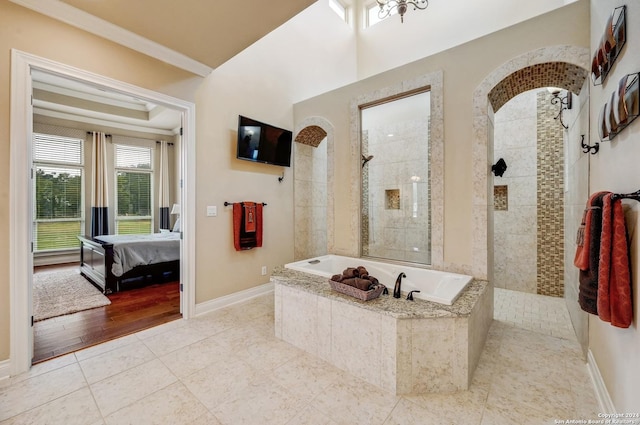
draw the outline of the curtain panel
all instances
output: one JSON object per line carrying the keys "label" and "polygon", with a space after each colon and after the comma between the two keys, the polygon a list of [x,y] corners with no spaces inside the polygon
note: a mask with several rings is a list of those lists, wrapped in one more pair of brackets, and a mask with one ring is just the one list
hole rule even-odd
{"label": "curtain panel", "polygon": [[158,199],[159,201],[159,229],[171,229],[170,220],[170,207],[169,192],[169,169],[168,148],[169,144],[165,141],[160,141],[160,158],[159,193]]}
{"label": "curtain panel", "polygon": [[109,177],[107,167],[107,134],[100,132],[92,132],[92,152],[91,205],[91,237],[109,234],[108,203],[108,181]]}

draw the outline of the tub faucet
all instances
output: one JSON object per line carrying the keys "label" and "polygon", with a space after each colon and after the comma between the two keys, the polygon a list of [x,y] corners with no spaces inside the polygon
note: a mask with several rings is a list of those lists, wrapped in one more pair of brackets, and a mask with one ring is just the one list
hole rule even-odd
{"label": "tub faucet", "polygon": [[419,293],[422,291],[418,290],[413,290],[409,292],[407,298],[405,299],[412,301],[414,301],[414,298],[413,293]]}
{"label": "tub faucet", "polygon": [[401,284],[402,278],[406,278],[405,272],[401,272],[398,276],[396,281],[395,284],[393,297],[396,298],[400,298],[401,296]]}

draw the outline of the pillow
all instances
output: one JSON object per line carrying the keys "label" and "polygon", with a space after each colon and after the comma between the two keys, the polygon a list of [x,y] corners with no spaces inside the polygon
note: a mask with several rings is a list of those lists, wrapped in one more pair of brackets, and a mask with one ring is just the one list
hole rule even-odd
{"label": "pillow", "polygon": [[175,223],[172,230],[174,232],[179,232],[181,231],[181,227],[180,218],[178,218]]}

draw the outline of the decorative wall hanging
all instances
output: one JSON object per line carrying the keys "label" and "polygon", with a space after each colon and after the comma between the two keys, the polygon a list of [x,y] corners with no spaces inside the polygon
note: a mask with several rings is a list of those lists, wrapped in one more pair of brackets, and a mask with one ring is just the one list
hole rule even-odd
{"label": "decorative wall hanging", "polygon": [[640,73],[626,74],[619,82],[617,90],[612,93],[610,101],[603,106],[600,112],[598,122],[599,135],[601,141],[610,141],[614,138],[640,114]]}
{"label": "decorative wall hanging", "polygon": [[592,60],[592,68],[591,72],[593,84],[598,85],[603,84],[608,74],[626,42],[626,5],[617,7],[613,10],[608,20],[598,48],[594,53]]}

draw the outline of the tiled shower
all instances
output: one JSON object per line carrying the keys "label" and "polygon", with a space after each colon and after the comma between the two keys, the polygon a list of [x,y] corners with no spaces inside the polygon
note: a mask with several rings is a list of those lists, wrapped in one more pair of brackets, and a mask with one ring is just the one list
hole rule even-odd
{"label": "tiled shower", "polygon": [[562,297],[564,284],[564,210],[563,206],[564,184],[563,128],[556,118],[558,106],[551,103],[551,93],[545,89],[524,92],[507,103],[495,114],[494,163],[503,158],[509,167],[502,177],[494,177],[494,280],[497,287],[525,292]]}

